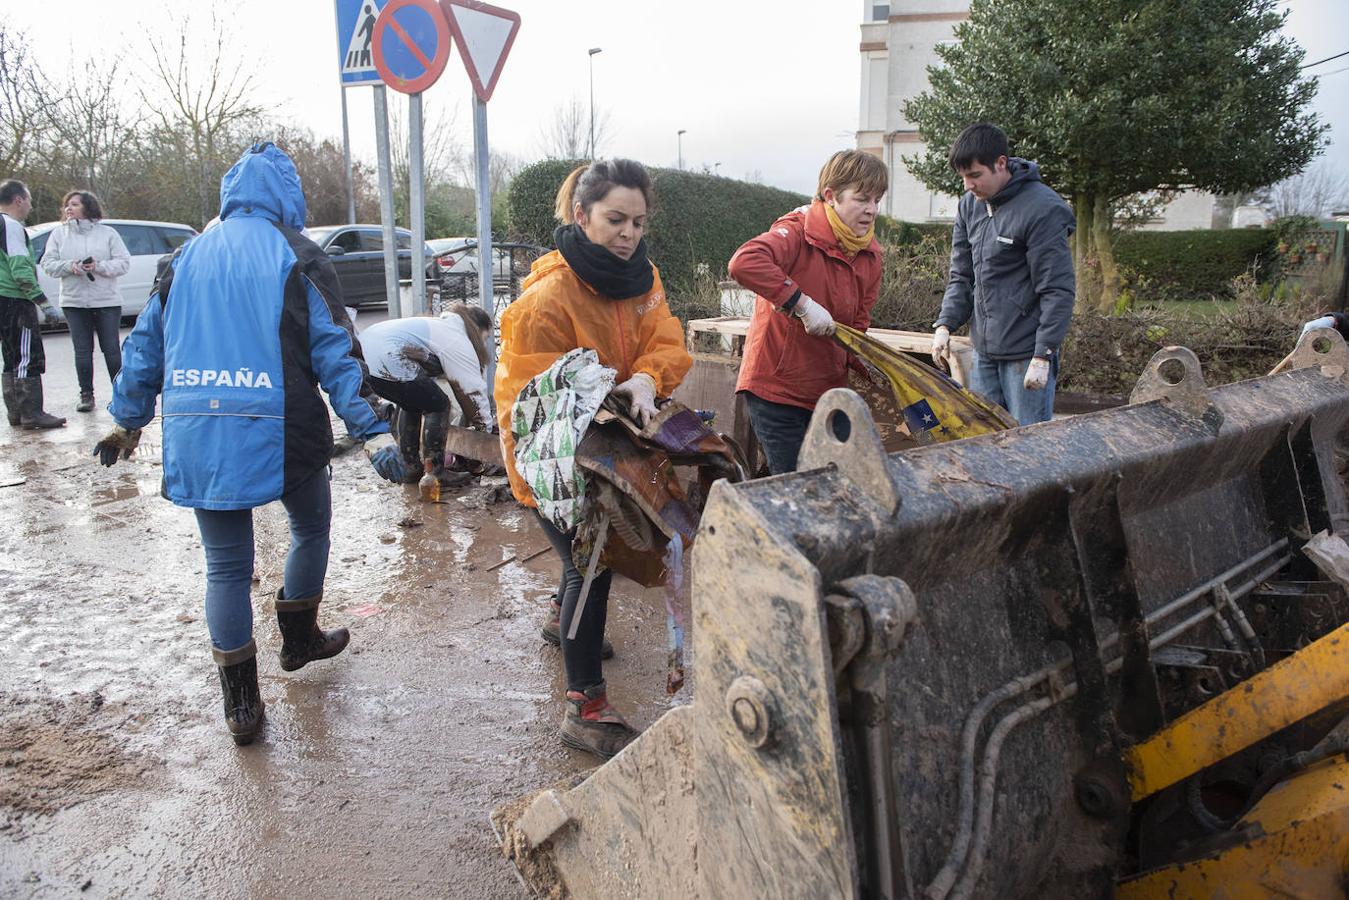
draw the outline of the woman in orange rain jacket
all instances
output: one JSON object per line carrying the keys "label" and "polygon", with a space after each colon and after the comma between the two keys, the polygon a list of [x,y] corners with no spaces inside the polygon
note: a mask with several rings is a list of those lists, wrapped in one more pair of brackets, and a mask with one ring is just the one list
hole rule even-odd
{"label": "woman in orange rain jacket", "polygon": [[814,203],[781,217],[767,232],[743,244],[729,262],[729,273],[736,282],[757,294],[736,390],[745,394],[752,427],[774,474],[792,471],[816,402],[829,389],[846,386],[847,352],[831,339],[836,321],[866,331],[878,294],[882,272],[882,252],[873,235],[877,207],[888,185],[888,170],[882,161],[863,151],[852,150],[835,153],[821,170]]}
{"label": "woman in orange rain jacket", "polygon": [[[555,208],[561,225],[553,234],[557,250],[535,261],[521,297],[507,309],[500,321],[501,349],[494,388],[505,460],[514,496],[524,505],[536,507],[532,493],[515,466],[511,411],[522,389],[566,353],[579,347],[596,351],[601,364],[617,371],[613,394],[622,396],[641,424],[656,412],[655,397],[671,395],[691,366],[680,323],[669,311],[658,272],[648,259],[643,233],[651,200],[650,178],[643,167],[630,159],[598,160],[573,171],[559,189]],[[607,701],[601,658],[607,649],[604,631],[611,572],[594,578],[574,641],[567,638],[583,579],[570,554],[574,533],[563,533],[542,515],[537,518],[560,559],[563,571],[553,618],[543,629],[544,638],[561,645],[567,678],[566,707],[560,735],[564,744],[608,758],[619,751],[637,734]]]}

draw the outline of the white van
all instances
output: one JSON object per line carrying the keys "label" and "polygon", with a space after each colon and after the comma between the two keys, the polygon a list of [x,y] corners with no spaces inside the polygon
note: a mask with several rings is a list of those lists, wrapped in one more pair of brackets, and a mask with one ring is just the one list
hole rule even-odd
{"label": "white van", "polygon": [[[113,228],[122,238],[131,257],[131,264],[128,273],[119,279],[118,284],[123,299],[121,312],[124,318],[135,318],[144,306],[153,288],[158,260],[178,247],[197,234],[195,229],[179,223],[109,219],[101,219],[101,223]],[[46,222],[27,229],[36,259],[41,260],[49,234],[60,222]],[[38,280],[44,292],[53,305],[59,305],[59,283],[38,267]]]}

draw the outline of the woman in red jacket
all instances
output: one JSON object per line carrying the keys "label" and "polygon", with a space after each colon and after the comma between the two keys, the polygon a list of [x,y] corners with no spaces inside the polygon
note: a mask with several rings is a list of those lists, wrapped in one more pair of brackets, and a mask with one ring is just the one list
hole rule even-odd
{"label": "woman in red jacket", "polygon": [[745,395],[754,433],[764,450],[773,475],[792,471],[816,402],[825,391],[846,385],[847,352],[831,339],[836,321],[866,331],[878,293],[882,271],[882,252],[873,235],[879,201],[888,186],[888,169],[879,159],[863,151],[851,150],[835,153],[820,171],[816,196],[810,206],[797,209],[776,221],[769,231],[741,245],[729,264],[731,278],[757,294],[737,387]]}

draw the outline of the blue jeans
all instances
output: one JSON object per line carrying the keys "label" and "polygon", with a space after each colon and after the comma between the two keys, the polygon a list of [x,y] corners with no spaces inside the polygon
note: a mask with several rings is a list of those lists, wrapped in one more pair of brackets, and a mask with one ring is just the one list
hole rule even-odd
{"label": "blue jeans", "polygon": [[[253,623],[250,593],[254,559],[253,510],[215,510],[195,509],[196,516],[207,564],[205,603],[205,615],[213,647],[222,651],[238,650],[252,639]],[[291,543],[284,571],[284,594],[289,599],[305,599],[320,595],[323,589],[330,546],[329,534],[331,518],[330,469],[324,466],[281,499],[289,520]]]}
{"label": "blue jeans", "polygon": [[90,395],[94,394],[93,379],[93,350],[95,334],[111,381],[115,379],[120,370],[122,362],[119,335],[121,306],[91,308],[63,307],[62,311],[67,320],[73,346],[75,366],[80,395]]}
{"label": "blue jeans", "polygon": [[795,471],[799,452],[812,416],[812,410],[765,400],[748,391],[743,391],[753,431],[767,458],[771,474],[776,475]]}
{"label": "blue jeans", "polygon": [[1057,360],[1051,360],[1049,377],[1045,389],[1032,391],[1025,388],[1023,381],[1031,360],[995,360],[984,357],[975,352],[973,356],[973,366],[968,387],[988,400],[1008,410],[1021,426],[1051,420],[1057,373]]}

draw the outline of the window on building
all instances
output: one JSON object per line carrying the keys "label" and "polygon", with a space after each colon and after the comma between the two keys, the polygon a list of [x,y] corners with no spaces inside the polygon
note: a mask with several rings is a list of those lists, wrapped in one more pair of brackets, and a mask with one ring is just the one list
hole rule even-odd
{"label": "window on building", "polygon": [[884,2],[873,2],[871,22],[883,22],[888,21],[890,10],[890,5],[888,1]]}

